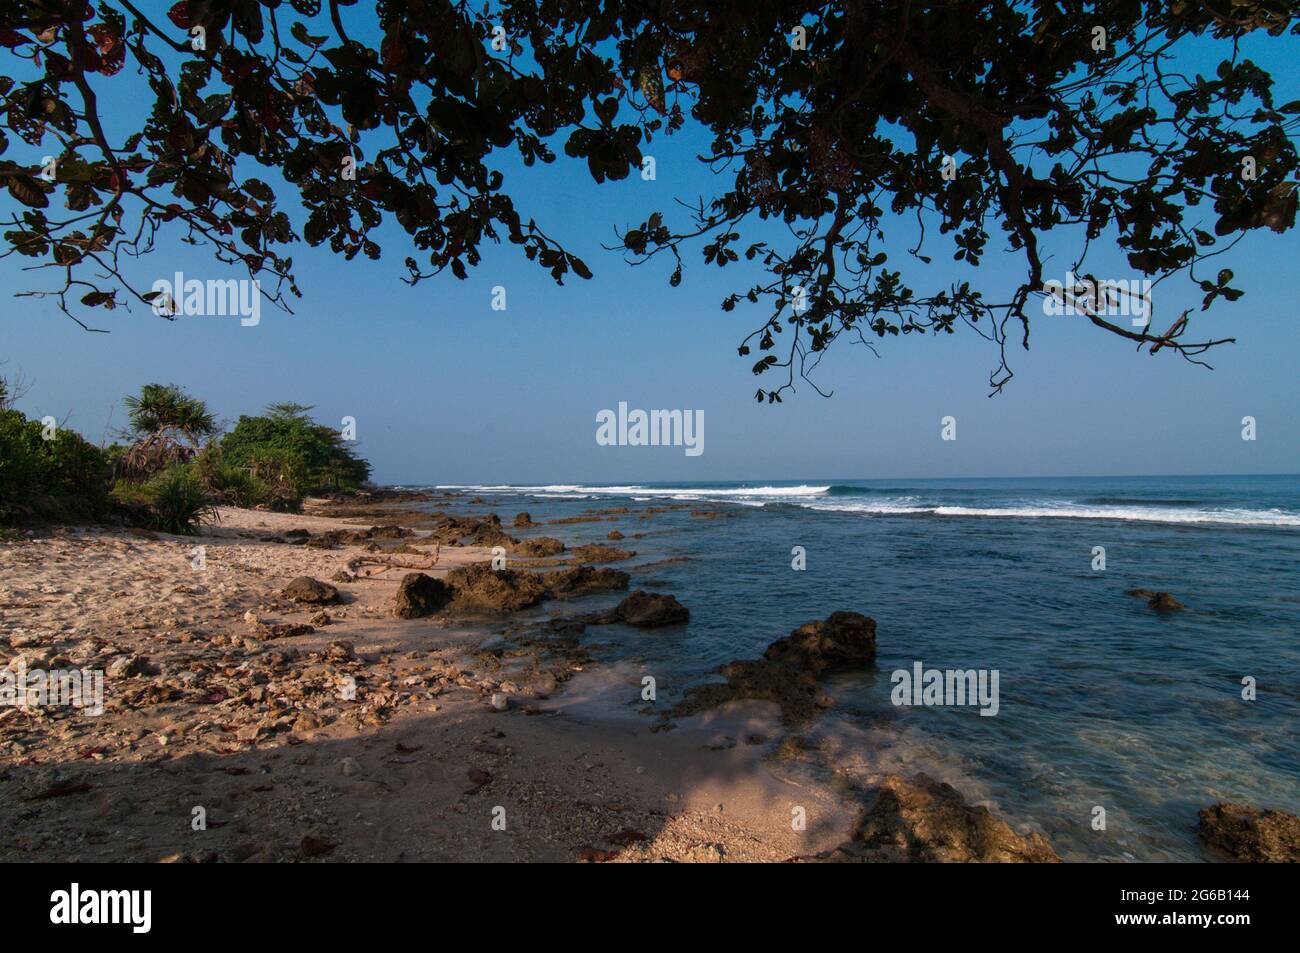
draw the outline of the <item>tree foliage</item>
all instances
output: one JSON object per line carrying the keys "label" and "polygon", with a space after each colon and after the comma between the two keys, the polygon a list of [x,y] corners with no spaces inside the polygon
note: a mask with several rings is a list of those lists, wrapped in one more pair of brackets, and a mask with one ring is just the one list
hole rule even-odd
{"label": "tree foliage", "polygon": [[0,524],[49,519],[90,520],[104,516],[108,509],[109,468],[104,452],[67,428],[48,428],[39,420],[29,420],[17,409],[0,409]]}
{"label": "tree foliage", "polygon": [[[587,264],[553,240],[505,189],[500,160],[508,154],[528,165],[578,159],[597,184],[636,172],[653,139],[692,126],[708,130],[719,193],[628,225],[616,243],[634,263],[667,255],[673,285],[682,282],[685,246],[698,243],[705,266],[723,268],[748,258],[764,275],[721,302],[759,306],[761,323],[738,347],[759,375],[783,368],[786,382],[758,389],[757,398],[775,400],[835,342],[971,327],[997,343],[1001,357],[989,380],[995,391],[1008,382],[1007,341],[1028,345],[1050,242],[1059,273],[1089,274],[1089,254],[1099,246],[1121,249],[1134,273],[1158,283],[1186,276],[1205,292],[1205,307],[1240,296],[1228,268],[1197,272],[1252,230],[1284,231],[1295,225],[1298,103],[1275,103],[1272,78],[1240,51],[1246,37],[1277,40],[1300,33],[1295,0],[840,0],[830,3],[724,0],[496,0],[483,6],[445,0],[187,0],[167,11],[126,0],[13,0],[0,13],[0,45],[15,68],[1,78],[0,174],[7,189],[6,253],[26,256],[61,275],[53,294],[69,314],[151,300],[122,274],[123,257],[145,253],[166,230],[246,269],[276,302],[296,293],[290,249],[300,239],[342,255],[380,257],[380,224],[396,222],[415,251],[405,259],[411,283],[448,270],[464,279],[487,242],[509,241],[556,279],[591,276]],[[1195,356],[1232,339],[1200,334],[1191,313],[1135,329],[1083,301],[1086,318],[1099,328],[1155,352]],[[152,97],[127,135],[109,138],[102,113],[132,74],[143,75]],[[1019,256],[1023,278],[1004,300],[991,300],[978,280],[980,264],[1006,247]],[[300,236],[268,181],[245,173],[257,163],[289,183],[303,220]],[[58,154],[54,182],[13,155],[9,137]],[[938,253],[971,266],[971,278],[937,286],[926,267]],[[1191,75],[1179,66],[1186,50],[1210,50],[1215,69]],[[949,155],[959,174],[944,176]]]}
{"label": "tree foliage", "polygon": [[355,490],[369,478],[370,464],[359,457],[346,445],[339,431],[313,421],[305,415],[309,407],[294,404],[269,406],[266,416],[241,416],[232,430],[222,438],[220,446],[223,464],[248,469],[255,478],[271,487],[281,487],[288,498],[297,500],[308,493]]}
{"label": "tree foliage", "polygon": [[118,469],[125,475],[138,478],[165,470],[176,464],[190,461],[198,451],[203,440],[216,434],[219,429],[213,416],[203,401],[190,396],[177,384],[143,384],[139,395],[124,397],[131,425],[130,436],[134,439],[117,460]]}

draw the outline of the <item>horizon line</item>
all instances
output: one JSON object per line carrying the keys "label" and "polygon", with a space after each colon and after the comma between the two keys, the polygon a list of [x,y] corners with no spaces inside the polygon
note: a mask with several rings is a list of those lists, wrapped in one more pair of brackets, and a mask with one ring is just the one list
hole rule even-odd
{"label": "horizon line", "polygon": [[765,481],[769,483],[816,484],[894,480],[898,481],[915,480],[946,481],[977,480],[1130,479],[1255,477],[1300,477],[1300,472],[1253,473],[1132,473],[1128,474],[1002,475],[929,477],[915,476],[784,478],[711,479],[687,480],[609,480],[596,482],[555,480],[526,482],[470,483],[428,483],[403,481],[374,484],[383,487],[412,487],[454,489],[460,488],[507,487],[531,487],[551,485],[565,485],[589,487],[670,484],[744,483],[755,484]]}

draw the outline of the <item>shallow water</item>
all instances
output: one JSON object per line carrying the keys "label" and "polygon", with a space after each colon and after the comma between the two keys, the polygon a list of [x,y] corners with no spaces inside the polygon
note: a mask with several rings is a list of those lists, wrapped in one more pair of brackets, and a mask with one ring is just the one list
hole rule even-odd
{"label": "shallow water", "polygon": [[[1229,798],[1300,813],[1300,575],[1300,476],[914,481],[809,481],[765,485],[472,487],[506,521],[521,509],[540,521],[623,504],[637,509],[610,522],[558,525],[535,531],[573,542],[601,541],[615,527],[628,537],[617,545],[637,550],[633,584],[670,591],[692,610],[688,627],[645,632],[607,626],[595,636],[601,658],[633,663],[658,679],[661,705],[732,658],[753,657],[797,624],[847,608],[878,620],[877,670],[838,679],[830,687],[838,703],[824,728],[839,728],[845,756],[875,767],[915,767],[945,774],[1013,818],[1041,828],[1068,859],[1205,860],[1194,836],[1197,809]],[[999,714],[983,718],[974,707],[899,707],[892,704],[890,674],[919,660],[926,668],[998,670]],[[1124,591],[1135,587],[1172,592],[1187,608],[1163,617]],[[693,517],[688,507],[639,519],[639,508],[676,502],[726,514],[713,520]],[[1242,700],[1244,676],[1257,679],[1258,699]],[[806,571],[790,567],[795,545],[806,548]],[[1096,806],[1106,809],[1107,830],[1091,828]],[[1092,569],[1097,546],[1105,547],[1106,570]]]}

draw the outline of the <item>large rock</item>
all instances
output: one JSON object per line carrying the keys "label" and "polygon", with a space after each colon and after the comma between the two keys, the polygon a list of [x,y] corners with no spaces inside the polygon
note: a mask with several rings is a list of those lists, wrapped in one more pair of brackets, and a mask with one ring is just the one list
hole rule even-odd
{"label": "large rock", "polygon": [[670,716],[689,716],[743,699],[775,702],[780,707],[783,720],[790,725],[803,724],[812,719],[818,707],[819,689],[817,681],[810,673],[793,669],[787,665],[761,660],[737,660],[722,667],[718,672],[726,678],[726,683],[707,683],[691,687],[680,702],[670,712]]}
{"label": "large rock", "polygon": [[413,572],[404,576],[399,585],[395,600],[394,614],[400,618],[415,618],[432,614],[442,610],[453,600],[454,590],[443,581],[429,576],[423,573]]}
{"label": "large rock", "polygon": [[542,574],[507,569],[493,570],[490,563],[477,563],[453,569],[446,580],[455,590],[456,607],[475,608],[503,612],[517,611],[542,601],[547,595],[547,586]]}
{"label": "large rock", "polygon": [[565,544],[557,538],[543,536],[526,540],[514,546],[515,554],[526,557],[546,557],[555,555],[565,550]]}
{"label": "large rock", "polygon": [[1199,811],[1199,835],[1206,844],[1219,850],[1242,862],[1293,863],[1300,862],[1300,817],[1283,811],[1263,810],[1247,805],[1228,803],[1219,803]]}
{"label": "large rock", "polygon": [[1061,862],[1047,840],[1040,834],[1021,835],[983,806],[971,807],[953,787],[921,773],[908,780],[894,774],[885,778],[873,804],[860,817],[850,840],[823,858],[834,861],[865,862],[995,862],[1000,863]]}
{"label": "large rock", "polygon": [[536,525],[527,511],[518,513],[514,519],[513,524],[514,528],[527,528]]}
{"label": "large rock", "polygon": [[470,545],[489,547],[502,546],[508,548],[512,547],[520,541],[504,532],[499,523],[480,522],[468,538]]}
{"label": "large rock", "polygon": [[685,623],[689,620],[689,610],[672,595],[637,590],[625,598],[612,612],[613,620],[637,627],[655,627]]}
{"label": "large rock", "polygon": [[570,598],[608,591],[621,591],[628,589],[629,577],[628,573],[609,568],[596,568],[588,566],[579,566],[547,573],[544,577],[548,591],[553,597]]}
{"label": "large rock", "polygon": [[803,624],[784,637],[771,644],[764,653],[764,658],[769,661],[790,665],[818,676],[828,673],[864,667],[873,663],[876,655],[876,624],[874,620],[857,612],[837,611],[824,620],[817,620]]}
{"label": "large rock", "polygon": [[283,597],[292,601],[307,604],[328,604],[338,602],[339,596],[337,588],[330,584],[303,575],[292,580],[284,588],[281,593]]}
{"label": "large rock", "polygon": [[442,543],[459,544],[461,540],[467,540],[471,545],[488,546],[500,545],[508,548],[519,541],[505,533],[501,526],[499,516],[492,514],[482,517],[457,517],[443,513],[435,514],[431,538]]}
{"label": "large rock", "polygon": [[770,645],[761,659],[733,661],[719,670],[726,683],[707,683],[690,688],[668,715],[691,715],[732,701],[751,699],[776,702],[786,723],[797,725],[811,720],[818,709],[834,703],[820,691],[818,680],[825,674],[873,665],[876,651],[876,622],[857,612],[837,611],[826,619],[806,623]]}

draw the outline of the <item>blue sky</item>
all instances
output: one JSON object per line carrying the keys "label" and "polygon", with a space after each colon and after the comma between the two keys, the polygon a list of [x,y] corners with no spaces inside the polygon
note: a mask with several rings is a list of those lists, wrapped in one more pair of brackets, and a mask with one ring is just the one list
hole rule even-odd
{"label": "blue sky", "polygon": [[[95,314],[111,335],[86,334],[48,301],[10,296],[52,280],[0,261],[0,359],[34,383],[19,406],[31,416],[53,415],[97,441],[125,420],[120,398],[148,381],[181,383],[229,423],[276,400],[314,404],[317,419],[337,425],[344,415],[356,417],[361,449],[381,482],[466,483],[602,482],[1046,475],[1300,472],[1300,433],[1295,235],[1251,234],[1228,260],[1246,296],[1194,320],[1204,333],[1239,339],[1209,355],[1213,373],[1167,353],[1153,358],[1075,318],[1038,318],[1031,351],[1012,351],[1015,379],[999,397],[988,398],[987,374],[997,361],[990,345],[973,334],[885,340],[878,358],[860,347],[836,346],[816,377],[829,401],[804,384],[781,405],[755,404],[756,379],[734,348],[765,316],[757,307],[722,313],[718,303],[730,291],[747,287],[744,273],[706,268],[692,247],[681,288],[669,288],[667,261],[634,268],[600,246],[614,242],[614,227],[639,222],[649,210],[713,194],[718,184],[694,159],[705,141],[685,135],[655,140],[658,179],[594,185],[582,164],[563,157],[542,171],[502,166],[519,208],[588,262],[596,278],[559,286],[509,246],[485,248],[485,262],[462,283],[449,275],[411,288],[399,280],[409,248],[395,228],[385,232],[383,261],[346,261],[303,244],[293,251],[303,295],[290,315],[265,307],[258,327],[241,327],[237,318],[160,319],[143,309]],[[699,409],[705,416],[705,453],[688,458],[679,447],[602,447],[595,442],[596,413],[621,401],[633,407]],[[237,278],[173,239],[138,266],[136,277]],[[934,288],[963,276],[996,292],[1020,272],[1020,260],[993,242],[981,268],[938,264],[929,271]],[[1279,102],[1300,97],[1297,80],[1283,65],[1294,39],[1247,49],[1278,78]],[[1172,280],[1157,301],[1157,326],[1200,297],[1185,281]],[[957,417],[958,440],[940,441],[940,418]],[[508,311],[490,310],[491,288],[507,288]],[[1241,440],[1241,418],[1257,418],[1258,440]],[[1047,270],[1062,279],[1069,260],[1060,253]],[[145,108],[120,94],[113,100],[132,114]],[[901,254],[909,235],[898,230],[890,247]]]}

